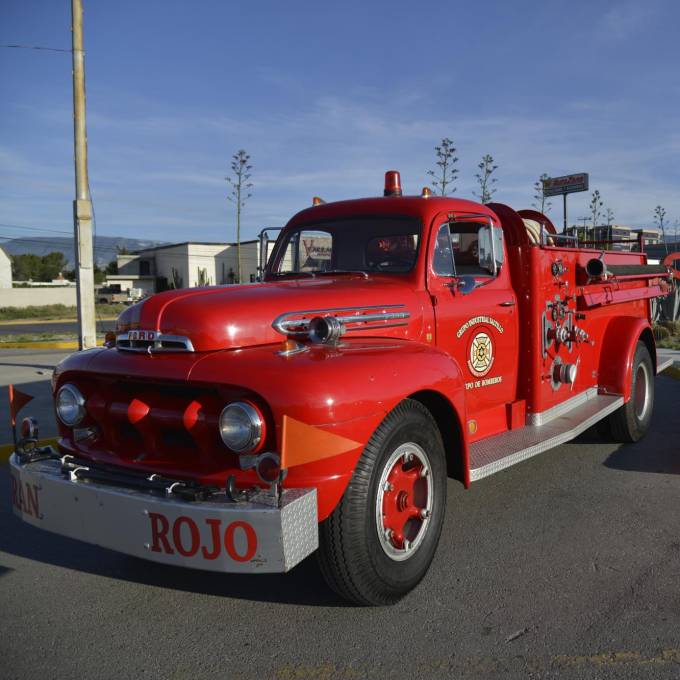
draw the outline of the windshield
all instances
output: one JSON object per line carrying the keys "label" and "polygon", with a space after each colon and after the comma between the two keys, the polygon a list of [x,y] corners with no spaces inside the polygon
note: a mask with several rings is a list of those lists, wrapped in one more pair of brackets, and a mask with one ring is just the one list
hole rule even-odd
{"label": "windshield", "polygon": [[355,272],[383,272],[402,273],[409,272],[415,264],[420,239],[421,225],[417,218],[396,216],[368,216],[335,220],[301,227],[286,232],[282,237],[284,241],[277,250],[270,272],[271,276],[282,276],[295,274],[322,275],[326,273]]}

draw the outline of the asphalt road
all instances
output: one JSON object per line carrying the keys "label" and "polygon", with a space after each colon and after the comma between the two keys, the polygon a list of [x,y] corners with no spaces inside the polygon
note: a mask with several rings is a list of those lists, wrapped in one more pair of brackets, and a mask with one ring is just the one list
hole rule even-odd
{"label": "asphalt road", "polygon": [[[344,604],[327,590],[311,557],[287,575],[243,577],[199,572],[153,564],[43,532],[18,522],[11,514],[7,492],[0,497],[0,678],[191,678],[303,680],[354,680],[364,678],[680,678],[680,383],[662,375],[657,380],[657,400],[651,433],[639,444],[622,446],[603,442],[593,433],[477,483],[467,492],[451,480],[444,535],[430,573],[416,591],[392,608],[358,608]],[[0,488],[7,488],[8,472],[1,468]]]}
{"label": "asphalt road", "polygon": [[[38,322],[33,322],[4,324],[0,324],[0,335],[18,335],[40,333],[69,334],[76,336],[79,328],[76,321]],[[97,321],[96,326],[97,332],[103,334],[110,330],[115,330],[116,320],[108,320],[104,321]]]}

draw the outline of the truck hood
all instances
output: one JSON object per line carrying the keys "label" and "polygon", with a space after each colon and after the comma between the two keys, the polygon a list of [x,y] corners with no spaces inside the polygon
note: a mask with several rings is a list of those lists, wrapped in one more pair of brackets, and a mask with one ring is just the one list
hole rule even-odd
{"label": "truck hood", "polygon": [[409,315],[404,325],[351,332],[351,336],[378,336],[406,338],[419,338],[423,325],[423,309],[419,298],[405,280],[383,277],[343,276],[226,286],[170,291],[156,295],[125,311],[118,320],[118,332],[135,328],[188,338],[196,351],[212,351],[222,349],[235,349],[279,342],[285,338],[272,327],[274,320],[282,314],[306,311],[318,311],[308,316],[323,315],[325,310],[373,307],[404,305],[400,309]]}

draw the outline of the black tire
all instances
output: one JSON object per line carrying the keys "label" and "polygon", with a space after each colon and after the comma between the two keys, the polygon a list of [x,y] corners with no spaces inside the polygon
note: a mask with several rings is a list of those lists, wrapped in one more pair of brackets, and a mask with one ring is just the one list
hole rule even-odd
{"label": "black tire", "polygon": [[[434,556],[441,532],[445,511],[447,478],[445,452],[440,432],[430,412],[419,402],[407,399],[389,413],[375,431],[361,455],[347,489],[334,511],[320,526],[320,546],[318,553],[320,568],[329,586],[343,598],[359,605],[391,605],[413,589],[425,575]],[[387,515],[382,512],[388,508],[391,516],[404,517],[400,513],[421,512],[421,518],[408,519],[401,530],[393,532],[391,536],[385,526]],[[398,490],[402,481],[413,480],[412,493]]]}
{"label": "black tire", "polygon": [[628,402],[610,416],[608,420],[609,431],[613,440],[621,443],[636,442],[644,436],[649,428],[652,416],[654,399],[654,370],[650,354],[645,344],[640,341],[637,345],[632,367],[631,396]]}

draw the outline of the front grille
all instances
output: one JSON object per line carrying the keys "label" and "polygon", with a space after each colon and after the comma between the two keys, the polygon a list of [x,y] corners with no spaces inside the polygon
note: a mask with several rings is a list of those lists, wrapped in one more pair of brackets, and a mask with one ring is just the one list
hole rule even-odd
{"label": "front grille", "polygon": [[163,334],[155,334],[153,339],[141,339],[134,337],[134,333],[122,333],[116,336],[116,348],[121,350],[145,353],[172,352],[195,352],[194,348],[189,338],[183,336],[179,336]]}
{"label": "front grille", "polygon": [[89,421],[97,433],[96,437],[79,443],[85,453],[88,448],[93,452],[109,451],[121,460],[177,466],[196,466],[200,458],[203,464],[224,464],[230,455],[220,438],[218,420],[225,402],[230,397],[221,395],[220,390],[185,385],[148,383],[131,380],[109,380],[102,377],[94,385],[83,384]]}

